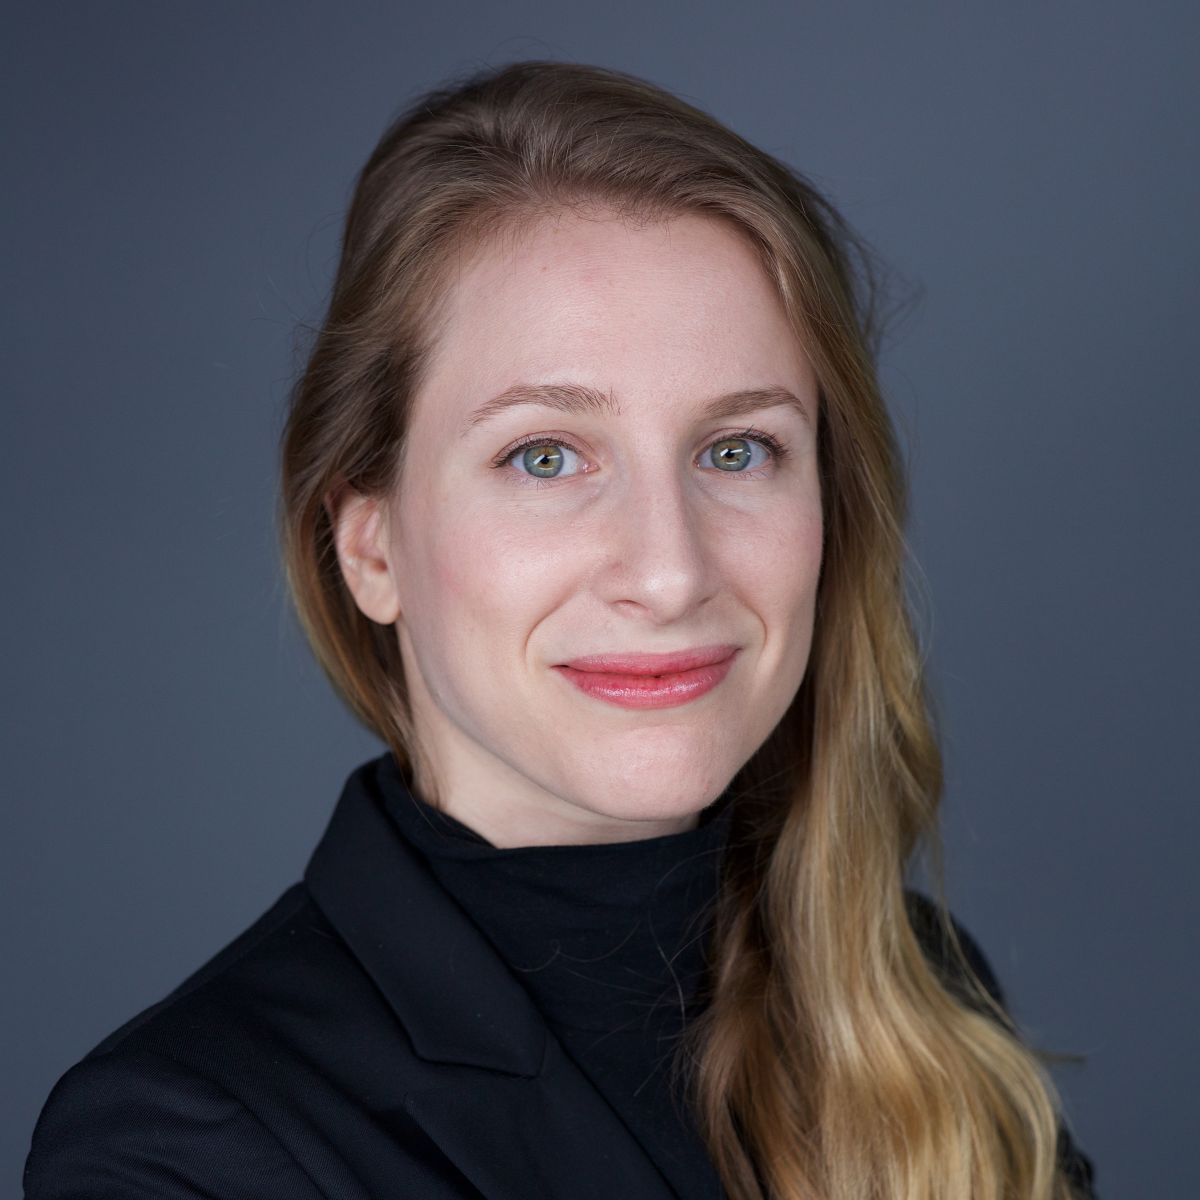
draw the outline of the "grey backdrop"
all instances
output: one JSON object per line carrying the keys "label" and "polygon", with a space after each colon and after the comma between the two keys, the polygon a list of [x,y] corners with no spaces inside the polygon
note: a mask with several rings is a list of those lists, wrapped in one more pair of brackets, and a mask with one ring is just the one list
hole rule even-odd
{"label": "grey backdrop", "polygon": [[416,92],[462,70],[527,57],[566,58],[627,69],[678,91],[813,177],[924,297],[887,346],[884,375],[913,476],[912,538],[932,600],[932,669],[945,732],[949,885],[954,908],[990,954],[1033,1041],[1089,1058],[1055,1075],[1106,1198],[1194,1194],[1182,1160],[1196,1129],[1196,753],[1198,413],[1195,383],[1198,185],[1195,6],[1159,4],[702,4],[111,3],[8,6],[2,74],[5,140],[3,401],[4,577],[3,1094],[0,1175],[17,1181],[36,1114],[55,1079],[113,1027],[162,995],[258,915],[300,872],[350,768],[379,749],[331,697],[288,615],[273,543],[274,456],[286,389],[297,367],[295,328],[321,315],[352,178],[390,117]]}

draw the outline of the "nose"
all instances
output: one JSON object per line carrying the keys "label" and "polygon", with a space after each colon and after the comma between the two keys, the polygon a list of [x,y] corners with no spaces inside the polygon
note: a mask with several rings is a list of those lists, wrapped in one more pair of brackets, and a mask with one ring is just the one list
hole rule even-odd
{"label": "nose", "polygon": [[612,508],[603,515],[600,537],[606,560],[602,589],[603,597],[610,603],[643,612],[658,625],[680,622],[702,605],[717,589],[718,571],[713,520],[716,514],[704,511],[703,499],[679,473],[666,465],[646,463],[622,489],[615,489]]}

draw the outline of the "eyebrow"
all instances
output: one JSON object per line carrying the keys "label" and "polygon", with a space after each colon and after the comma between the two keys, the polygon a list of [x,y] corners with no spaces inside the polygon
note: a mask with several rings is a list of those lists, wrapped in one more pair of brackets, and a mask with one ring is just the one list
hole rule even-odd
{"label": "eyebrow", "polygon": [[[460,433],[463,437],[477,426],[512,408],[523,405],[540,405],[573,415],[600,414],[620,415],[621,409],[613,395],[588,386],[570,383],[532,385],[522,383],[513,386],[477,407],[468,417]],[[708,400],[701,410],[701,419],[712,420],[740,416],[766,408],[787,407],[795,409],[805,421],[811,423],[812,417],[804,403],[788,389],[774,385],[762,388],[745,389],[719,395]]]}

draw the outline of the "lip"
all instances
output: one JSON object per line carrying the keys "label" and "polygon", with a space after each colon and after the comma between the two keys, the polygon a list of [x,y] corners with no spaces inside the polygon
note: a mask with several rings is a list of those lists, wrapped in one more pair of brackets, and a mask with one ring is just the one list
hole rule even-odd
{"label": "lip", "polygon": [[[679,706],[697,699],[713,689],[724,679],[732,667],[738,647],[709,647],[674,655],[594,656],[554,668],[587,696],[621,707],[633,709],[653,709]],[[635,670],[612,670],[609,665],[615,662]],[[659,667],[657,672],[646,670],[647,664]],[[588,664],[582,669],[575,665],[580,662]],[[597,669],[597,663],[603,663],[606,669]],[[677,665],[682,662],[687,665],[681,670]],[[664,662],[671,669],[663,670]]]}
{"label": "lip", "polygon": [[635,653],[584,656],[559,665],[579,672],[634,676],[653,676],[679,673],[717,664],[731,657],[740,648],[732,644],[713,644],[676,652],[659,654]]}

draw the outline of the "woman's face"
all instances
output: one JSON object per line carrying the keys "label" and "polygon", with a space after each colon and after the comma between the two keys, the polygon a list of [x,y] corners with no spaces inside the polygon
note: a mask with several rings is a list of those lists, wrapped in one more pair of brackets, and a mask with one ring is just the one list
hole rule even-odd
{"label": "woman's face", "polygon": [[[689,829],[769,735],[796,694],[808,662],[823,544],[817,452],[818,389],[813,371],[754,252],[730,226],[696,215],[638,229],[612,218],[563,212],[518,239],[497,239],[459,265],[424,384],[416,395],[398,488],[379,500],[351,494],[337,509],[339,555],[348,583],[365,615],[397,629],[417,728],[446,810],[499,846],[628,840]],[[655,683],[614,680],[615,690],[587,690],[561,665],[585,656],[667,653],[716,646],[734,650],[722,669],[677,680],[682,690],[630,707],[629,695]],[[737,393],[762,393],[731,402],[716,416],[709,408]],[[553,385],[539,403],[520,402]]]}

